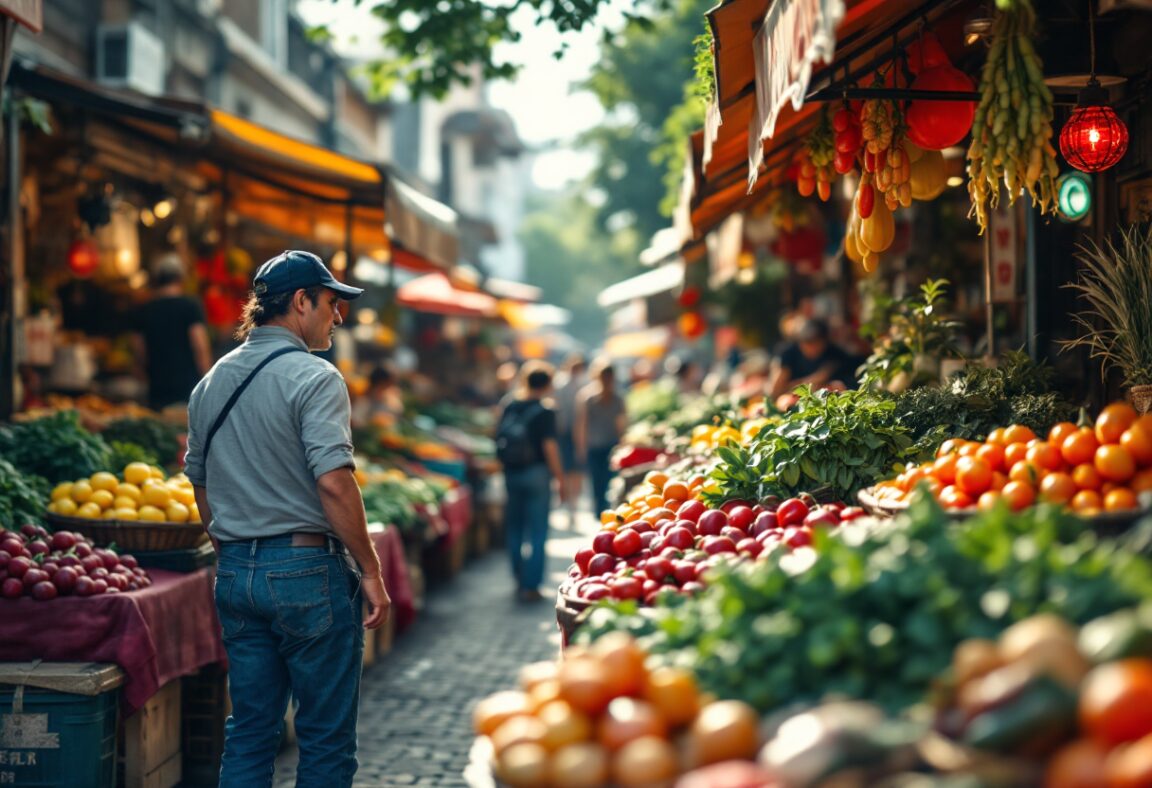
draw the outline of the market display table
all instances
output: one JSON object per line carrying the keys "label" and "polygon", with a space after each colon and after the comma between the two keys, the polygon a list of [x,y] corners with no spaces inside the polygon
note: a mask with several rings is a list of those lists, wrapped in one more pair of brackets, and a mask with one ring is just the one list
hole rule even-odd
{"label": "market display table", "polygon": [[465,536],[472,521],[472,489],[466,485],[461,485],[447,492],[441,504],[441,512],[448,525],[447,543],[451,545]]}
{"label": "market display table", "polygon": [[374,524],[369,526],[369,534],[381,563],[386,590],[392,602],[391,614],[397,632],[401,631],[411,624],[415,617],[416,609],[414,595],[405,558],[405,547],[398,529],[391,525]]}
{"label": "market display table", "polygon": [[213,568],[207,568],[184,574],[151,569],[152,586],[134,592],[87,597],[66,597],[46,602],[25,598],[4,602],[0,625],[0,661],[104,662],[118,664],[125,674],[122,696],[124,714],[129,716],[172,680],[194,673],[203,666],[226,661],[213,598]]}

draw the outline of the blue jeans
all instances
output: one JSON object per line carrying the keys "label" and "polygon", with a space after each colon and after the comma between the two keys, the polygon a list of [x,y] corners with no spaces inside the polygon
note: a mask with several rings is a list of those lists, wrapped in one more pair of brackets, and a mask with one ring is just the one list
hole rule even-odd
{"label": "blue jeans", "polygon": [[233,710],[228,719],[219,785],[223,788],[255,788],[271,785],[289,694],[298,703],[295,723],[299,746],[297,786],[350,786],[357,769],[356,728],[364,637],[359,575],[336,541],[328,547],[291,547],[290,536],[221,543],[214,595],[229,662],[229,689]]}
{"label": "blue jeans", "polygon": [[599,448],[588,448],[587,453],[587,467],[590,481],[593,509],[593,514],[598,517],[602,511],[608,508],[607,493],[613,475],[610,469],[610,457],[614,446]]}
{"label": "blue jeans", "polygon": [[[507,495],[505,514],[505,534],[513,575],[521,590],[537,590],[543,581],[545,562],[545,546],[549,525],[549,513],[551,500],[550,473],[545,464],[535,464],[524,468],[504,470]],[[522,551],[526,540],[530,547],[529,556],[525,558]]]}

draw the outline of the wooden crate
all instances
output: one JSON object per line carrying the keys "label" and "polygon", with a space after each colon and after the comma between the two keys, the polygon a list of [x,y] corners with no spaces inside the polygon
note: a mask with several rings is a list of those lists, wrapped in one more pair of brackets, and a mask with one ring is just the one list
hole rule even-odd
{"label": "wooden crate", "polygon": [[385,624],[373,631],[374,638],[376,642],[376,649],[378,657],[382,657],[390,652],[393,648],[395,635],[395,613],[389,616]]}
{"label": "wooden crate", "polygon": [[218,663],[202,667],[196,674],[184,677],[182,681],[182,741],[184,786],[214,786],[218,783],[220,766],[224,743],[225,722],[230,711],[226,668]]}
{"label": "wooden crate", "polygon": [[181,681],[177,679],[166,684],[138,710],[124,721],[124,788],[170,788],[180,783],[182,775],[181,706]]}
{"label": "wooden crate", "polygon": [[[372,666],[377,663],[378,655],[378,647],[376,634],[377,630],[365,630],[364,637],[364,645],[362,657],[362,667],[367,668]],[[363,614],[365,618],[369,615],[369,608],[366,602],[363,605]]]}

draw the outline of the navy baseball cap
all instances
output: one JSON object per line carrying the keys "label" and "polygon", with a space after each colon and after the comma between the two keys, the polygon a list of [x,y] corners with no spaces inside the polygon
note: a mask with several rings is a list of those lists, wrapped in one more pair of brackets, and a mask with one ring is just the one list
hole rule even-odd
{"label": "navy baseball cap", "polygon": [[257,271],[254,280],[253,289],[257,296],[272,295],[291,292],[319,285],[330,289],[346,300],[351,300],[360,296],[365,290],[341,283],[335,278],[317,255],[299,250],[287,250],[263,263]]}

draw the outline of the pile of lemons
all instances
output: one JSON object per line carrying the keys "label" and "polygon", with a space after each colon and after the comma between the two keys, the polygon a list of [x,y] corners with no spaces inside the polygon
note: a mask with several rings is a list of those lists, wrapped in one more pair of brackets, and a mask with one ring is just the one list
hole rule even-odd
{"label": "pile of lemons", "polygon": [[125,467],[120,477],[108,471],[96,472],[87,478],[58,484],[52,491],[48,511],[59,515],[92,519],[111,519],[133,521],[187,523],[201,523],[200,517],[191,482],[181,473],[168,478],[160,468],[141,462],[132,462]]}

